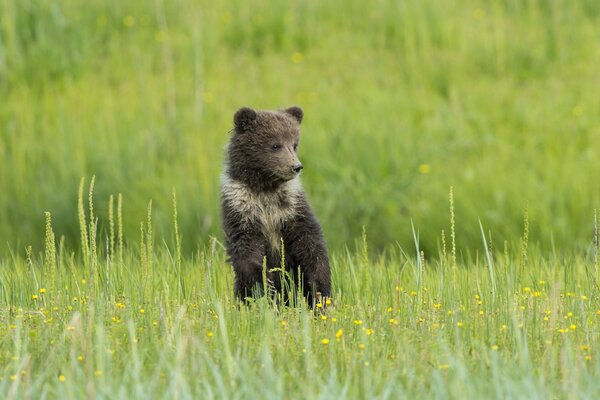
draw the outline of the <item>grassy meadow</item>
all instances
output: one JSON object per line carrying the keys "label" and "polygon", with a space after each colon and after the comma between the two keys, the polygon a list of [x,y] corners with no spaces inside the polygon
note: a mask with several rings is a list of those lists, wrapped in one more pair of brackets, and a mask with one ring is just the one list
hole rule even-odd
{"label": "grassy meadow", "polygon": [[98,211],[106,213],[108,195],[123,193],[127,237],[136,233],[148,201],[153,199],[157,234],[168,234],[170,196],[174,187],[179,195],[184,252],[191,253],[210,236],[220,237],[218,186],[224,151],[235,110],[242,105],[271,109],[298,103],[306,111],[299,156],[304,164],[303,183],[323,223],[329,245],[340,249],[361,235],[361,226],[367,226],[373,246],[382,249],[397,242],[405,247],[411,244],[410,219],[420,228],[424,248],[434,251],[441,227],[447,226],[446,199],[450,185],[455,188],[460,250],[470,250],[479,237],[478,218],[502,241],[518,242],[523,210],[528,205],[532,220],[531,237],[547,249],[571,250],[589,242],[593,210],[600,202],[600,101],[598,87],[600,4],[594,0],[562,1],[372,1],[368,6],[359,1],[229,2],[191,1],[87,1],[84,8],[77,1],[7,0],[0,2],[0,235],[0,249],[43,245],[39,234],[46,210],[53,214],[57,230],[74,249],[79,232],[72,214],[80,177],[97,176]]}
{"label": "grassy meadow", "polygon": [[[600,398],[600,309],[598,225],[600,199],[600,3],[594,0],[388,1],[226,1],[0,0],[0,398]],[[305,167],[301,178],[323,227],[331,255],[334,297],[315,314],[303,305],[283,307],[263,298],[241,308],[232,297],[232,273],[223,250],[219,214],[219,178],[234,111],[241,106],[270,109],[296,104],[306,111],[299,155]]]}
{"label": "grassy meadow", "polygon": [[[3,398],[274,398],[596,398],[600,393],[597,377],[600,372],[600,298],[598,294],[598,256],[563,259],[544,256],[527,242],[528,218],[524,218],[521,248],[492,252],[484,232],[480,240],[485,251],[477,258],[459,261],[455,252],[454,223],[437,256],[427,260],[419,245],[419,232],[413,231],[414,247],[406,252],[398,248],[377,255],[370,253],[367,233],[351,250],[332,254],[333,298],[313,311],[303,303],[285,308],[263,297],[241,307],[232,296],[232,278],[220,243],[215,238],[189,258],[182,257],[178,236],[178,211],[173,197],[173,245],[155,241],[151,208],[142,224],[136,249],[125,247],[121,231],[123,216],[118,205],[111,209],[108,225],[112,227],[104,242],[97,237],[92,193],[89,204],[80,197],[79,212],[83,241],[77,255],[64,249],[64,241],[56,242],[51,215],[46,213],[45,247],[43,257],[27,249],[25,258],[15,255],[1,260],[0,285],[0,392]],[[449,201],[449,216],[454,216],[453,201]]]}

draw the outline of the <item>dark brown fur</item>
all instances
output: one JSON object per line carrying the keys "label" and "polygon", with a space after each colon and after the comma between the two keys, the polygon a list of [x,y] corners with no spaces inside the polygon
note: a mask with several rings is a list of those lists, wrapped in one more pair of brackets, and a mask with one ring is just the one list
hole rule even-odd
{"label": "dark brown fur", "polygon": [[[222,183],[222,214],[228,254],[235,273],[235,295],[241,300],[253,295],[256,290],[264,292],[262,273],[263,258],[267,257],[267,281],[279,292],[283,286],[281,273],[273,270],[281,267],[282,262],[281,249],[283,243],[285,269],[298,287],[303,287],[304,295],[313,306],[318,294],[328,298],[331,294],[330,272],[328,255],[320,226],[298,181],[298,174],[302,166],[297,157],[297,147],[300,133],[299,126],[303,118],[303,111],[296,106],[280,111],[256,111],[249,108],[239,109],[234,116],[234,131],[228,147],[228,157]],[[299,275],[302,282],[297,282]]]}

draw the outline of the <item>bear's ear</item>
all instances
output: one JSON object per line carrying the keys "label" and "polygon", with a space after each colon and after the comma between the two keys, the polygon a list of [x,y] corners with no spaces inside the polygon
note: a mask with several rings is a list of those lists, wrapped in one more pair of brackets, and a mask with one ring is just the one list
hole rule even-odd
{"label": "bear's ear", "polygon": [[251,108],[245,107],[241,107],[234,115],[234,125],[236,132],[242,132],[250,128],[253,123],[257,117],[257,112]]}
{"label": "bear's ear", "polygon": [[294,106],[286,109],[283,111],[290,115],[294,117],[298,122],[299,123],[301,123],[303,119],[303,111],[300,107]]}

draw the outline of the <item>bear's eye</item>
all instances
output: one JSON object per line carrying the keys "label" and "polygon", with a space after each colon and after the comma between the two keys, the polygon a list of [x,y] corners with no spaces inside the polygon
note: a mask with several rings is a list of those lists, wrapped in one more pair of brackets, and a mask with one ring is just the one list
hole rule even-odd
{"label": "bear's eye", "polygon": [[272,146],[272,150],[276,151],[280,149],[281,147],[281,145],[277,144],[273,144]]}
{"label": "bear's eye", "polygon": [[293,150],[296,151],[297,151],[298,145],[296,142],[293,146]]}

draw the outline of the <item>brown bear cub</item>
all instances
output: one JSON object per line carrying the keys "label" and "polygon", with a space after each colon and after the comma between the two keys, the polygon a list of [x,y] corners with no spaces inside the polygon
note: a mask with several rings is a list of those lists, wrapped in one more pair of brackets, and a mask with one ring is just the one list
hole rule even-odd
{"label": "brown bear cub", "polygon": [[242,300],[256,293],[264,293],[263,280],[263,260],[266,256],[267,291],[273,289],[280,293],[285,283],[281,272],[282,256],[287,279],[292,279],[297,288],[301,287],[309,305],[314,306],[321,298],[331,296],[330,270],[328,255],[321,229],[299,181],[299,173],[303,167],[297,155],[303,111],[298,106],[279,111],[258,111],[245,107],[238,110],[234,116],[234,130],[227,149],[227,158],[222,179],[221,196],[222,216],[227,252],[235,273],[234,291],[238,299]]}

